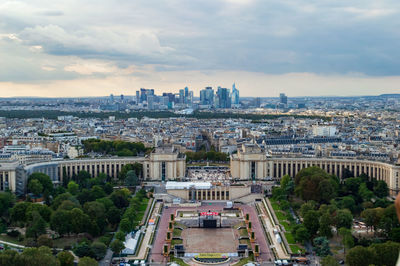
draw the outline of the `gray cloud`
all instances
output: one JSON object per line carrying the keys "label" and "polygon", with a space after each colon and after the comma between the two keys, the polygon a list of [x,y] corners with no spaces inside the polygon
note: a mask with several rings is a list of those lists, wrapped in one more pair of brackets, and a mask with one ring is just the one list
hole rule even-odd
{"label": "gray cloud", "polygon": [[[106,76],[122,71],[127,76],[143,75],[137,72],[124,71],[124,69],[151,66],[152,71],[239,71],[278,75],[297,72],[306,72],[321,75],[347,75],[351,73],[361,73],[368,76],[400,76],[400,54],[397,50],[400,44],[399,2],[390,0],[376,1],[371,0],[335,1],[300,0],[295,1],[269,0],[210,0],[128,1],[118,0],[84,1],[16,0],[0,2],[0,34],[18,36],[19,42],[0,41],[0,52],[10,51],[0,62],[0,79],[14,81],[28,80],[75,79],[83,75]],[[99,66],[112,66],[113,71],[98,72]],[[41,47],[39,52],[32,52],[32,47]]]}

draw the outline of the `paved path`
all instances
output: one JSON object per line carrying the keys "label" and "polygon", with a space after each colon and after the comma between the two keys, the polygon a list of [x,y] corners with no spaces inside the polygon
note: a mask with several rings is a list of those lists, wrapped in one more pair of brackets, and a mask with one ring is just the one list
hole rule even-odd
{"label": "paved path", "polygon": [[250,215],[250,220],[252,223],[253,230],[255,233],[256,239],[256,243],[259,244],[260,254],[259,258],[258,259],[259,262],[266,262],[273,261],[273,256],[270,249],[264,234],[262,226],[258,218],[258,215],[255,209],[255,206],[245,205],[239,205],[245,216],[248,212]]}
{"label": "paved path", "polygon": [[[146,232],[141,245],[137,256],[127,256],[127,259],[132,260],[144,260],[146,256],[146,251],[149,246],[149,243],[152,232],[155,230],[155,225],[148,225],[146,229]],[[153,211],[150,218],[156,220],[156,216],[158,215],[161,205],[161,203],[159,202],[157,202],[154,207]]]}
{"label": "paved path", "polygon": [[280,243],[278,243],[273,231],[274,229],[278,229],[278,231],[280,231],[279,227],[274,227],[269,215],[262,202],[257,203],[262,213],[261,218],[264,222],[265,228],[266,230],[269,234],[276,251],[278,259],[290,259],[290,256],[288,256]]}

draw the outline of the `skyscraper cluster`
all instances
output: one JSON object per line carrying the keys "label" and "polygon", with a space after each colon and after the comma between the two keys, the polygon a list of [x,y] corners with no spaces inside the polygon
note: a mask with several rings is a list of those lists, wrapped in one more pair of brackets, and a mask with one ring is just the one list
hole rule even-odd
{"label": "skyscraper cluster", "polygon": [[240,106],[239,95],[239,91],[234,83],[232,86],[232,91],[226,88],[218,87],[216,91],[211,87],[207,87],[200,91],[200,102],[194,102],[194,93],[187,87],[180,89],[178,93],[163,93],[161,97],[154,94],[154,89],[148,89],[142,88],[136,92],[136,104],[151,110],[156,109],[171,109],[178,107],[197,109],[198,107],[203,108],[231,108]]}
{"label": "skyscraper cluster", "polygon": [[210,87],[206,87],[206,88],[200,91],[200,105],[212,107],[217,108],[227,108],[238,107],[240,102],[239,99],[239,91],[236,87],[235,82],[232,86],[232,93],[229,88],[228,90],[227,88],[218,87],[216,92],[214,95],[214,90]]}

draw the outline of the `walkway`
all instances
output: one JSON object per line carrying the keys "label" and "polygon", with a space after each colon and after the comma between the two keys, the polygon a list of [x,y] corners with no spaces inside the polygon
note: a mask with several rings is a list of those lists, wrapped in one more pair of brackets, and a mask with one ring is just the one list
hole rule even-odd
{"label": "walkway", "polygon": [[253,231],[255,232],[256,242],[259,246],[260,251],[260,255],[258,259],[259,262],[266,262],[273,261],[274,257],[272,253],[265,237],[263,229],[258,218],[258,215],[255,209],[255,206],[244,205],[240,205],[240,207],[243,211],[244,215],[247,213],[251,214],[250,215],[250,220],[252,223]]}
{"label": "walkway", "polygon": [[280,243],[278,243],[273,230],[278,228],[280,227],[274,227],[273,222],[272,222],[270,217],[262,202],[257,202],[258,206],[262,213],[260,217],[264,223],[265,228],[271,239],[274,247],[276,251],[278,259],[290,259],[290,257],[285,251]]}

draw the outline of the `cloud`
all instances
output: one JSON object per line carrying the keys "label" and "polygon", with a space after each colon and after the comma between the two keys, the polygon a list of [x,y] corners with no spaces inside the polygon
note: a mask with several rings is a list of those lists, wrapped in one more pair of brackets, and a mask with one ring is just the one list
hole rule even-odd
{"label": "cloud", "polygon": [[36,26],[32,28],[25,28],[18,36],[30,45],[40,45],[48,52],[54,54],[84,54],[135,55],[152,56],[155,54],[161,55],[173,50],[172,48],[161,46],[156,34],[150,31],[134,31],[127,28],[101,28],[97,27],[89,28],[84,28],[74,31],[67,32],[65,29],[57,25],[48,25],[44,26]]}
{"label": "cloud", "polygon": [[[348,85],[348,73],[361,73],[366,77],[374,78],[400,76],[400,56],[398,49],[400,42],[400,22],[397,18],[400,2],[393,0],[376,1],[372,0],[329,1],[309,0],[284,1],[278,0],[265,1],[259,0],[175,0],[121,1],[117,0],[97,1],[5,0],[0,3],[0,81],[22,84],[41,82],[62,87],[58,82],[66,82],[79,85],[82,80],[96,80],[119,77],[123,80],[144,82],[134,86],[165,87],[158,80],[169,80],[168,75],[173,75],[176,80],[167,86],[189,84],[196,77],[187,73],[197,73],[205,82],[216,77],[227,79],[226,73],[242,73],[249,81],[242,80],[243,85],[254,78],[251,74],[283,78],[289,73],[313,73],[312,81],[322,76],[334,77]],[[174,76],[175,72],[181,74],[181,82]],[[307,79],[297,79],[302,82],[307,86]],[[201,73],[220,73],[217,75],[205,75]],[[259,82],[269,82],[260,78]]]}

